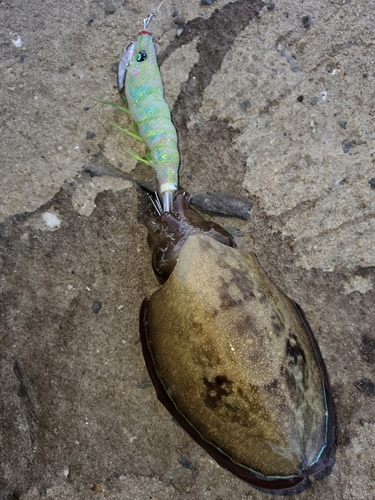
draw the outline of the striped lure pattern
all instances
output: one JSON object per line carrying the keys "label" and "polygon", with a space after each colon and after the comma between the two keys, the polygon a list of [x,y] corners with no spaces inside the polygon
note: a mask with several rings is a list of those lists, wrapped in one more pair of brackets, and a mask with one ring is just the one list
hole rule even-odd
{"label": "striped lure pattern", "polygon": [[130,113],[139,130],[139,134],[145,142],[151,157],[151,165],[155,171],[159,195],[163,196],[167,192],[177,191],[178,183],[179,154],[177,144],[177,134],[171,119],[170,110],[164,98],[163,87],[151,33],[144,29],[140,31],[137,41],[131,48],[132,54],[126,69],[125,82],[125,92]]}

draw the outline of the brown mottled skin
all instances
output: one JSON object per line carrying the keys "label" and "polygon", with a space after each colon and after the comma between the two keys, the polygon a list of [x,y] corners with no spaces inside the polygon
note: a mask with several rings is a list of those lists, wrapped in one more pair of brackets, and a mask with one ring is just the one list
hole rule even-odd
{"label": "brown mottled skin", "polygon": [[188,237],[194,234],[204,234],[216,240],[225,245],[235,247],[236,245],[232,237],[224,228],[212,221],[207,221],[196,212],[189,206],[189,195],[182,191],[178,191],[174,198],[173,211],[169,212],[164,212],[159,216],[155,217],[153,213],[146,217],[144,222],[148,230],[148,241],[152,254],[152,264],[155,275],[162,285],[168,278],[172,272],[176,264],[180,249]]}
{"label": "brown mottled skin", "polygon": [[175,197],[173,212],[151,217],[146,221],[156,277],[164,284],[142,305],[140,321],[142,346],[146,364],[160,400],[190,435],[221,465],[255,486],[266,491],[289,491],[308,484],[309,475],[322,472],[333,460],[334,438],[334,411],[327,373],[318,346],[301,309],[272,283],[261,268],[254,254],[238,250],[229,234],[215,223],[206,221],[188,207],[188,194],[179,191]]}

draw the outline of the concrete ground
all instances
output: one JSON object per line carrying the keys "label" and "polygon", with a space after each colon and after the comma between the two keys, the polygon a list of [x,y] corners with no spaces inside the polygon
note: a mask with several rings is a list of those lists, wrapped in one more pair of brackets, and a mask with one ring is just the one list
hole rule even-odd
{"label": "concrete ground", "polygon": [[[152,180],[150,173],[124,152],[125,147],[141,153],[138,145],[112,128],[109,123],[129,124],[125,116],[94,98],[121,102],[115,88],[115,66],[125,45],[136,37],[142,20],[158,4],[144,0],[41,1],[1,0],[0,5],[1,44],[0,61],[1,178],[0,187],[1,250],[0,343],[0,452],[1,458],[0,499],[13,499],[199,499],[220,500],[269,498],[223,470],[178,427],[157,400],[144,364],[138,333],[138,312],[142,300],[157,288],[150,261],[145,228],[138,222],[139,202],[134,178]],[[201,5],[200,0],[166,0],[152,25],[167,97],[179,136],[181,159],[180,182],[190,193],[225,192],[251,200],[254,204],[250,220],[214,218],[235,232],[239,248],[256,251],[264,269],[276,284],[303,307],[321,347],[334,390],[338,421],[338,450],[332,474],[297,496],[301,499],[372,500],[375,496],[375,181],[375,134],[374,130],[375,100],[375,4],[364,0],[277,0],[273,2],[217,0],[212,6]]]}

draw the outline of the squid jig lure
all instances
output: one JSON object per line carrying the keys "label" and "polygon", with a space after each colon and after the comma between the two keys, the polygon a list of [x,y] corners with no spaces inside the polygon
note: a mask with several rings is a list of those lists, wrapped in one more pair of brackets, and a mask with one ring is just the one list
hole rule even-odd
{"label": "squid jig lure", "polygon": [[162,201],[163,212],[170,212],[172,203],[173,194],[178,188],[179,155],[177,143],[177,134],[171,119],[170,110],[164,98],[163,86],[157,61],[155,49],[151,34],[147,27],[160,8],[161,3],[143,22],[143,28],[139,32],[137,42],[132,42],[126,47],[118,65],[117,82],[119,91],[125,92],[130,114],[138,129],[140,137],[146,144],[150,157],[150,164],[155,171],[158,193]]}

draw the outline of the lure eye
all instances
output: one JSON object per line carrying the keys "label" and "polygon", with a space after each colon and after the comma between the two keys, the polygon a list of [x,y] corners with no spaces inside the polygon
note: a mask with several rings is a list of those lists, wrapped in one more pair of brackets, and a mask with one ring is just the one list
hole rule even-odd
{"label": "lure eye", "polygon": [[139,52],[136,57],[137,62],[141,62],[147,59],[147,52],[144,50],[143,50]]}

